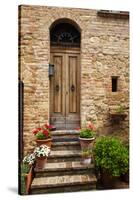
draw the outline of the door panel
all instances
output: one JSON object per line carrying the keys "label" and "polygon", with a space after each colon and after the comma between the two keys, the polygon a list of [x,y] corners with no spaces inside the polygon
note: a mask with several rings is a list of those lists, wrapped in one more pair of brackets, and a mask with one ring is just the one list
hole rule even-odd
{"label": "door panel", "polygon": [[50,123],[56,126],[57,129],[73,129],[77,127],[79,127],[80,121],[80,114],[79,110],[80,100],[80,78],[79,73],[80,75],[79,58],[79,53],[71,53],[66,51],[64,52],[52,52],[51,50],[51,64],[54,64],[54,76],[50,78]]}
{"label": "door panel", "polygon": [[62,87],[61,89],[62,85],[62,56],[55,56],[53,57],[54,67],[55,72],[54,77],[54,100],[53,98],[54,104],[54,112],[61,113],[62,111]]}
{"label": "door panel", "polygon": [[67,69],[68,79],[66,77],[66,84],[68,87],[68,94],[66,98],[66,101],[69,102],[65,105],[67,105],[66,110],[66,129],[74,129],[80,126],[80,90],[80,71],[79,58],[79,54],[72,53],[68,53],[67,56],[67,64],[68,62],[66,69]]}
{"label": "door panel", "polygon": [[65,112],[64,103],[65,105],[64,98],[64,94],[63,96],[64,90],[64,80],[63,82],[64,76],[64,70],[63,66],[64,60],[64,55],[60,53],[51,53],[51,63],[54,64],[54,77],[53,75],[50,79],[50,123],[58,127],[58,128],[62,128],[65,129]]}
{"label": "door panel", "polygon": [[77,57],[75,57],[69,56],[68,59],[68,69],[69,85],[69,112],[72,113],[76,113],[77,111],[77,87],[76,89],[77,83],[77,69],[76,71],[77,63]]}

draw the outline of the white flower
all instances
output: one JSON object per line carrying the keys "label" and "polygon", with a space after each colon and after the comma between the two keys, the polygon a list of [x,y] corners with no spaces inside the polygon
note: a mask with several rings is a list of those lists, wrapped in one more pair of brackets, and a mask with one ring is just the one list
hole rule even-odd
{"label": "white flower", "polygon": [[34,152],[35,156],[40,157],[45,157],[46,156],[47,158],[50,152],[50,148],[49,147],[45,145],[41,145],[41,146],[35,148]]}
{"label": "white flower", "polygon": [[23,163],[28,164],[33,164],[35,160],[35,154],[33,152],[32,154],[25,156],[23,160]]}

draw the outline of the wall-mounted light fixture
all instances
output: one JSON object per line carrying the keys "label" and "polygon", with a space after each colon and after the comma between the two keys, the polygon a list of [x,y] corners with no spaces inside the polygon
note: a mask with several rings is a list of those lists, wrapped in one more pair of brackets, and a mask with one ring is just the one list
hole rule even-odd
{"label": "wall-mounted light fixture", "polygon": [[53,76],[54,74],[54,65],[53,64],[49,64],[49,77]]}

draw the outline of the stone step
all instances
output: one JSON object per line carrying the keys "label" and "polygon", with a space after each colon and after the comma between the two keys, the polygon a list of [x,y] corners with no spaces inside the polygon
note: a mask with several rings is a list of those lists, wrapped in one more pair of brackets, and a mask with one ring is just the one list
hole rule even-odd
{"label": "stone step", "polygon": [[35,173],[35,177],[40,177],[55,176],[68,175],[72,174],[71,175],[76,173],[77,174],[87,174],[94,173],[94,164],[89,164],[87,165],[83,164],[79,161],[73,161],[71,162],[66,162],[50,163],[46,163],[45,168],[43,169],[36,169],[36,168],[34,169]]}
{"label": "stone step", "polygon": [[53,193],[62,192],[68,192],[77,191],[92,190],[96,189],[96,179],[94,171],[94,164],[90,164],[86,165],[81,163],[82,160],[81,155],[81,151],[80,144],[78,139],[79,135],[79,131],[71,130],[59,130],[55,131],[52,131],[52,135],[53,141],[51,151],[44,169],[36,169],[35,167],[35,177],[32,183],[30,193],[33,194]]}
{"label": "stone step", "polygon": [[73,136],[71,137],[64,136],[66,137],[62,136],[63,137],[56,136],[54,136],[56,137],[53,137],[53,142],[72,142],[77,141],[78,142],[79,141],[78,137]]}
{"label": "stone step", "polygon": [[79,141],[78,137],[79,139],[79,131],[75,130],[55,130],[57,131],[52,131],[51,136],[52,134],[53,142],[70,142]]}
{"label": "stone step", "polygon": [[75,141],[74,140],[78,141],[79,133],[79,131],[75,130],[58,130],[56,131],[52,131],[51,134],[54,142],[55,141],[61,141],[59,140],[65,141],[69,141],[67,140],[71,141]]}
{"label": "stone step", "polygon": [[79,141],[67,141],[65,142],[53,142],[52,145],[52,150],[80,150],[80,146]]}
{"label": "stone step", "polygon": [[96,188],[96,178],[94,174],[91,174],[87,175],[66,175],[62,176],[46,177],[34,178],[34,179],[31,186],[30,194],[38,194],[63,192],[81,191],[86,190],[91,190]]}
{"label": "stone step", "polygon": [[49,157],[48,158],[48,162],[51,162],[49,163],[54,162],[52,163],[59,162],[63,162],[72,161],[76,161],[81,159],[81,151],[79,150],[64,150],[58,151],[58,150],[56,151],[52,150]]}
{"label": "stone step", "polygon": [[67,125],[64,120],[62,122],[60,117],[60,119],[55,118],[57,119],[55,123],[54,120],[51,119],[51,124],[55,126],[57,130],[76,130],[77,128],[78,126],[79,128],[80,120],[75,118],[73,121],[72,119],[68,121],[67,119]]}
{"label": "stone step", "polygon": [[77,135],[78,137],[79,133],[79,130],[57,130],[55,131],[51,131],[51,135],[53,136],[60,135],[58,136],[65,135]]}

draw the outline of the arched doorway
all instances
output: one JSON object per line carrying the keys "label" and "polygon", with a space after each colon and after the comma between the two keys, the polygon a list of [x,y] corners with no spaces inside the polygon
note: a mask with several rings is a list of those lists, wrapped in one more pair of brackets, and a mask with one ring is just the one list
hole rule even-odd
{"label": "arched doorway", "polygon": [[56,126],[57,129],[74,129],[80,126],[80,32],[76,26],[68,21],[62,20],[54,23],[50,29],[50,62],[54,67],[54,74],[50,78],[50,123]]}

